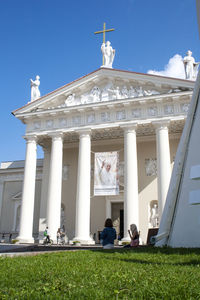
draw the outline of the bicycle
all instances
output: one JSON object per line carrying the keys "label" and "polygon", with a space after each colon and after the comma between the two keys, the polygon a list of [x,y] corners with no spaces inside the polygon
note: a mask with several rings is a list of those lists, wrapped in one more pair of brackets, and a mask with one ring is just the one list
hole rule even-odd
{"label": "bicycle", "polygon": [[48,239],[46,235],[43,241],[43,245],[52,245],[53,244],[53,240],[52,239]]}

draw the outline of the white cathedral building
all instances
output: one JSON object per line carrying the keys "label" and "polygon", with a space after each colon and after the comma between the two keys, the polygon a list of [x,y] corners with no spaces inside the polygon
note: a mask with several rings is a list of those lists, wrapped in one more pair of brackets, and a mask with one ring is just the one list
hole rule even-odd
{"label": "white cathedral building", "polygon": [[[0,234],[11,234],[22,243],[31,243],[41,239],[46,226],[48,226],[51,238],[56,242],[56,234],[59,227],[63,227],[69,240],[79,241],[83,244],[93,244],[98,241],[98,233],[103,229],[106,218],[112,218],[118,234],[123,241],[129,241],[128,231],[130,224],[135,223],[140,231],[140,242],[146,245],[149,228],[159,228],[159,222],[163,211],[176,152],[185,122],[194,86],[193,78],[180,79],[113,69],[114,51],[109,43],[101,48],[106,61],[101,68],[74,81],[44,96],[40,96],[39,88],[40,80],[38,75],[35,81],[31,80],[31,101],[24,106],[14,111],[13,115],[26,125],[26,132],[24,137],[26,141],[26,156],[25,161],[1,162],[0,175]],[[119,161],[118,175],[119,183],[119,192],[114,195],[94,195],[94,156],[96,152],[113,152],[118,151]],[[37,159],[36,150],[38,145],[42,146],[44,153],[44,159]]]}

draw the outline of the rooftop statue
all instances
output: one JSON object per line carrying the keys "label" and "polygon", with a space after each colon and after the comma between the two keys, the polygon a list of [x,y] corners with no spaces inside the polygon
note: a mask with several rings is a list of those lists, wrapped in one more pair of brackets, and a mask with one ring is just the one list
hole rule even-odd
{"label": "rooftop statue", "polygon": [[188,55],[184,57],[183,62],[184,63],[186,79],[193,80],[195,80],[197,76],[198,71],[198,67],[200,63],[200,62],[195,62],[195,60],[192,56],[192,53],[189,49],[186,54]]}
{"label": "rooftop statue", "polygon": [[113,61],[115,56],[115,49],[113,49],[110,42],[108,40],[107,42],[102,44],[101,49],[103,56],[104,61],[103,66],[108,68],[112,68]]}
{"label": "rooftop statue", "polygon": [[41,95],[40,94],[39,88],[40,82],[40,77],[37,75],[35,80],[30,79],[31,83],[31,101],[33,101],[39,98],[40,98]]}

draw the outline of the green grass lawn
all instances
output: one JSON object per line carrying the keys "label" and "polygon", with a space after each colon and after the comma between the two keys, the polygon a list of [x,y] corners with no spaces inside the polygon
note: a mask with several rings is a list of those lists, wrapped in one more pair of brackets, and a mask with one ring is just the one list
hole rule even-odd
{"label": "green grass lawn", "polygon": [[70,251],[59,253],[55,253],[43,254],[35,256],[8,258],[0,258],[0,299],[110,299],[200,299],[200,249],[177,249],[137,248],[139,249],[129,250],[122,249],[118,250],[76,251]]}

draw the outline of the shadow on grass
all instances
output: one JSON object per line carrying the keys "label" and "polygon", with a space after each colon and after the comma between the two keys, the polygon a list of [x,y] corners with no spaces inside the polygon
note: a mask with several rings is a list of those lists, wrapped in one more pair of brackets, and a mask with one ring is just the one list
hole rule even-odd
{"label": "shadow on grass", "polygon": [[97,251],[101,253],[117,253],[115,252],[124,253],[137,253],[156,254],[175,255],[184,255],[195,254],[200,255],[200,248],[180,248],[162,247],[144,246],[140,247],[140,246],[136,248],[122,248],[118,249],[106,250],[102,249],[94,250],[91,249],[91,251]]}
{"label": "shadow on grass", "polygon": [[[144,264],[149,265],[163,265],[180,266],[197,266],[199,265],[200,267],[200,260],[192,260],[188,262],[180,262],[176,263],[164,262],[148,261],[139,259],[121,259],[117,258],[119,259],[112,258],[112,260],[118,260],[130,263]],[[104,259],[111,259],[107,257],[107,258]]]}
{"label": "shadow on grass", "polygon": [[144,250],[144,248],[130,249],[129,250],[125,249],[120,249],[106,250],[100,249],[102,250],[95,250],[100,253],[105,254],[122,253],[126,254],[130,253],[141,254],[145,253],[148,254],[159,254],[159,260],[158,261],[154,260],[149,260],[133,258],[128,258],[109,256],[104,256],[104,259],[108,260],[117,261],[121,261],[129,263],[137,264],[156,265],[161,265],[182,266],[200,266],[200,258],[198,259],[192,259],[188,261],[182,262],[169,262],[161,261],[162,259],[160,256],[161,254],[168,255],[178,255],[183,254],[181,255],[198,254],[200,257],[200,249],[176,248],[167,248],[169,247],[161,248],[150,248],[146,247]]}

